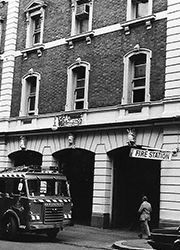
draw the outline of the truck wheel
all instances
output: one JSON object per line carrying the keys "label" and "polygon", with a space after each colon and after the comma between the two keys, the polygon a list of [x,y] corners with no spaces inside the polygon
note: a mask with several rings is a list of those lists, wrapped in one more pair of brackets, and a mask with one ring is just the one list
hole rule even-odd
{"label": "truck wheel", "polygon": [[50,240],[54,240],[55,239],[57,235],[59,230],[51,230],[53,231],[49,231],[47,234],[47,235]]}
{"label": "truck wheel", "polygon": [[2,232],[2,236],[6,239],[10,240],[14,239],[14,238],[17,233],[17,224],[15,220],[12,216],[9,216],[5,218],[3,222]]}

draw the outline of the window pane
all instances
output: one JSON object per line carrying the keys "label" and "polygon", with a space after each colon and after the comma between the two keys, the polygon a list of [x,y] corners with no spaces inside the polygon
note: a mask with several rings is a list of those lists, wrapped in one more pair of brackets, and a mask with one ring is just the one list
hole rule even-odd
{"label": "window pane", "polygon": [[37,44],[35,43],[40,43],[40,32],[35,34],[34,35],[34,43]]}
{"label": "window pane", "polygon": [[82,89],[77,89],[76,92],[76,100],[79,99],[84,99],[84,88],[80,88]]}
{"label": "window pane", "polygon": [[35,19],[35,31],[39,29],[40,29],[41,25],[40,15],[39,17],[38,15]]}
{"label": "window pane", "polygon": [[134,88],[138,87],[145,86],[145,78],[141,79],[135,80],[133,82],[134,87],[133,85]]}
{"label": "window pane", "polygon": [[85,79],[80,79],[78,80],[77,78],[77,88],[82,87],[84,87],[85,83]]}
{"label": "window pane", "polygon": [[146,72],[145,73],[146,69],[146,65],[139,65],[135,66],[134,72],[134,76],[135,78],[144,77]]}
{"label": "window pane", "polygon": [[77,69],[76,67],[77,79],[81,79],[85,78],[85,67],[78,67]]}
{"label": "window pane", "polygon": [[145,64],[146,62],[146,55],[144,54],[141,54],[134,56],[134,64],[137,65]]}
{"label": "window pane", "polygon": [[145,89],[137,89],[139,90],[134,90],[133,93],[133,103],[138,102],[144,102],[145,100]]}
{"label": "window pane", "polygon": [[75,105],[75,109],[83,109],[84,107],[84,101],[79,101],[81,102],[76,102]]}
{"label": "window pane", "polygon": [[87,19],[81,19],[83,20],[79,20],[79,33],[87,32],[88,30],[88,26],[89,20]]}
{"label": "window pane", "polygon": [[34,111],[35,109],[35,96],[31,96],[33,97],[29,97],[29,111]]}
{"label": "window pane", "polygon": [[30,93],[35,93],[36,91],[36,78],[35,77],[31,77],[30,86]]}
{"label": "window pane", "polygon": [[144,2],[138,1],[136,5],[136,18],[146,16],[148,15],[148,2]]}

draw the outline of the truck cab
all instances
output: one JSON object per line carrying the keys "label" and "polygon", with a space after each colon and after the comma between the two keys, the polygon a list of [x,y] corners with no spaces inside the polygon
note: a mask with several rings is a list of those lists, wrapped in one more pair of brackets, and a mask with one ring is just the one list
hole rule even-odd
{"label": "truck cab", "polygon": [[0,173],[0,231],[3,237],[7,239],[13,239],[18,232],[23,233],[23,232],[36,233],[45,233],[50,238],[55,238],[58,232],[63,229],[64,225],[71,225],[72,208],[72,204],[68,186],[67,178],[63,175],[57,172],[51,171],[33,171],[26,167],[19,167],[17,168],[4,171]]}

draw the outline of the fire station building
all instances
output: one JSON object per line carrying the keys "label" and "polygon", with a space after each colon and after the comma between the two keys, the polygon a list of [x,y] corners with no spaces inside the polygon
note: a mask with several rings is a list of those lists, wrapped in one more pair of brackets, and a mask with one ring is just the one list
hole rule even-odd
{"label": "fire station building", "polygon": [[180,2],[176,0],[75,0],[0,0],[0,168],[14,168],[21,165],[40,165],[45,169],[56,168],[68,176],[74,207],[74,222],[104,228],[132,228],[138,225],[138,209],[143,194],[147,195],[152,205],[152,227],[180,224],[180,154],[179,150],[180,136]]}

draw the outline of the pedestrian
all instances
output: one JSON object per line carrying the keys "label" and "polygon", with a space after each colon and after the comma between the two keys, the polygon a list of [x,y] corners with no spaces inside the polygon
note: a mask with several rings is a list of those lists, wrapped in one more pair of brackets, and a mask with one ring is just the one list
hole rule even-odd
{"label": "pedestrian", "polygon": [[149,222],[151,219],[151,215],[152,209],[151,205],[148,201],[148,200],[147,196],[143,196],[142,198],[142,202],[140,206],[138,211],[140,214],[141,231],[141,234],[137,235],[140,237],[138,238],[143,238],[143,237],[144,232],[147,236],[147,238],[150,238],[150,233]]}

